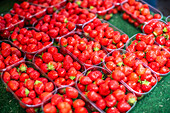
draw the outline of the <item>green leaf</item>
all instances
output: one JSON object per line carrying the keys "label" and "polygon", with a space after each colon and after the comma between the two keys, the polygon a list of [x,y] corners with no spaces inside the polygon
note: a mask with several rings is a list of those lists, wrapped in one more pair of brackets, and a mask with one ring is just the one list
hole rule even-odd
{"label": "green leaf", "polygon": [[167,32],[168,31],[166,27],[164,27],[163,30],[163,32]]}
{"label": "green leaf", "polygon": [[120,67],[121,66],[125,63],[122,62],[120,62],[116,65]]}
{"label": "green leaf", "polygon": [[64,20],[64,23],[68,23],[68,21],[66,17]]}
{"label": "green leaf", "polygon": [[76,3],[79,7],[81,5],[81,1],[76,1]]}
{"label": "green leaf", "polygon": [[73,76],[68,77],[72,80],[73,80],[77,77]]}
{"label": "green leaf", "polygon": [[52,66],[54,65],[49,62],[47,65],[47,70],[55,70],[54,66]]}
{"label": "green leaf", "polygon": [[35,85],[43,82],[40,82],[42,81],[37,80],[36,80],[34,84]]}
{"label": "green leaf", "polygon": [[26,87],[25,91],[26,97],[28,96],[29,92],[29,91]]}
{"label": "green leaf", "polygon": [[92,71],[88,71],[86,75],[87,75]]}
{"label": "green leaf", "polygon": [[27,68],[26,66],[22,65],[20,68],[21,73],[22,72],[26,72]]}
{"label": "green leaf", "polygon": [[90,9],[93,9],[94,7],[95,6],[90,6]]}
{"label": "green leaf", "polygon": [[96,48],[95,46],[94,51],[99,51],[100,50],[97,46]]}

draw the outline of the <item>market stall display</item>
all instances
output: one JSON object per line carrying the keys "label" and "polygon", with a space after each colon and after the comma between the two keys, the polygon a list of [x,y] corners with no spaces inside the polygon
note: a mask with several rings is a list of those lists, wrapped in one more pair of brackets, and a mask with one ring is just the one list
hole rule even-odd
{"label": "market stall display", "polygon": [[[118,112],[116,113],[130,112],[144,95],[148,94],[156,88],[161,78],[170,74],[170,57],[169,34],[170,28],[167,17],[166,22],[161,20],[163,16],[161,12],[141,0],[116,0],[118,1],[110,0],[78,0],[74,1],[66,0],[53,0],[49,1],[43,0],[31,0],[20,3],[15,3],[10,12],[0,16],[0,31],[2,38],[7,40],[0,40],[0,66],[1,78],[8,91],[19,101],[19,105],[26,110],[27,113],[36,113],[40,112],[49,113],[55,113],[59,112],[64,113],[107,113]],[[123,19],[127,20],[143,30],[143,33],[134,34],[131,38],[121,29],[104,20],[114,21],[111,17],[118,12],[124,11],[123,15]]]}

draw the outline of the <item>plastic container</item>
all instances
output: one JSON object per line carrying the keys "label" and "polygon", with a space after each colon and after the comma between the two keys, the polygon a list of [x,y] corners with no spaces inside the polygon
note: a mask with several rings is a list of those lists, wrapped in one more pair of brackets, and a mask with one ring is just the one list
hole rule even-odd
{"label": "plastic container", "polygon": [[[60,2],[54,5],[52,5],[46,6],[40,3],[35,3],[36,0],[29,0],[27,1],[31,3],[30,4],[36,5],[44,8],[47,8],[47,13],[51,14],[57,10],[58,10],[66,5],[67,1],[68,0],[63,0]],[[51,10],[52,10],[52,11],[51,12]]]}
{"label": "plastic container", "polygon": [[[80,99],[84,101],[85,103],[84,107],[88,110],[89,113],[93,112],[91,111],[95,111],[99,112],[99,109],[94,106],[94,104],[87,100],[86,99],[84,95],[83,96],[81,92],[77,90],[78,92],[78,97],[71,100],[73,100],[74,101],[78,99]],[[55,91],[54,90],[52,94],[55,95],[53,94],[58,94],[62,96],[63,95],[67,93],[65,92],[61,92],[67,88],[74,88],[67,85],[64,86],[57,88]],[[43,102],[43,103],[41,107],[41,108],[44,113],[44,106],[51,101],[52,95],[51,98],[50,98]],[[74,113],[74,109],[72,105],[72,109]]]}
{"label": "plastic container", "polygon": [[[95,13],[95,17],[91,19],[90,20],[85,22],[86,23],[81,24],[75,23],[77,25],[75,26],[82,29],[82,26],[93,21],[96,17],[97,19],[97,15]],[[55,12],[60,15],[59,13],[64,10],[64,12],[70,13],[68,12],[70,11],[64,8],[66,7],[63,8],[58,11]],[[69,14],[68,16],[64,15],[68,18],[68,21],[70,21],[69,18],[70,17],[76,14],[70,14],[72,15]],[[84,13],[78,12],[80,13],[75,15],[79,15],[78,16]],[[85,9],[90,13],[91,13],[89,9]],[[74,11],[76,10],[74,9],[73,9]],[[82,7],[81,9],[83,9]],[[63,15],[62,13],[61,15]],[[71,19],[72,19],[72,18],[71,17]],[[73,21],[73,23],[74,23],[74,22]]]}
{"label": "plastic container", "polygon": [[[42,50],[47,47],[51,46],[53,43],[54,41],[55,40],[50,37],[50,42],[52,43],[50,43],[46,46],[41,49],[38,50],[33,52],[29,52],[25,51],[17,46],[17,45],[14,44],[11,38],[11,35],[9,38],[9,42],[10,40],[12,44],[16,47],[23,52],[27,54],[31,54],[32,55]],[[35,30],[37,32],[41,32],[33,27],[26,27],[27,30]],[[18,33],[19,35],[19,32]]]}
{"label": "plastic container", "polygon": [[[110,71],[109,71],[106,69],[102,67],[96,66],[94,66],[87,69],[87,70],[83,72],[83,73],[85,77],[87,73],[88,75],[89,71],[93,71],[96,70],[102,72],[102,79],[104,80],[108,77],[110,76],[107,76],[111,74]],[[86,98],[86,100],[93,104],[96,108],[98,108],[100,113],[106,113],[106,111],[104,111],[97,107],[95,103],[94,103],[90,100],[87,98],[88,97],[84,95],[81,91],[77,85],[79,82],[79,77],[76,81],[76,87],[81,94]],[[131,107],[131,109],[126,112],[130,112],[135,106],[136,104],[136,101]],[[126,90],[126,94],[127,92],[129,90]],[[132,93],[135,95],[133,92]]]}
{"label": "plastic container", "polygon": [[[125,86],[126,86],[129,91],[130,89],[130,91],[135,93],[137,95],[145,95],[152,91],[156,86],[158,81],[157,77],[156,77],[154,72],[147,66],[143,63],[143,67],[145,68],[149,68],[151,71],[153,76],[153,78],[154,76],[157,81],[155,85],[153,86],[152,87],[148,92],[140,93],[136,91],[129,86],[122,80],[121,83]],[[126,50],[120,49],[116,49],[118,50],[113,50],[113,51],[107,54],[107,56],[111,56],[114,51],[118,51],[122,54],[126,54],[128,52]],[[105,68],[109,71],[110,71],[111,74],[113,72],[107,68],[105,60],[106,56],[103,61],[103,64]],[[141,60],[137,59],[135,60],[139,60],[139,61]],[[132,66],[131,68],[133,68]],[[140,76],[139,74],[138,76]],[[129,65],[129,67],[130,67],[130,66]]]}
{"label": "plastic container", "polygon": [[[87,68],[92,66],[96,66],[101,64],[103,62],[101,62],[97,64],[93,64],[93,65],[85,63],[80,60],[79,59],[78,57],[72,54],[72,52],[70,52],[70,51],[65,48],[67,47],[61,46],[61,38],[60,40],[60,44],[59,45],[67,50],[67,53],[71,56],[77,60],[83,65]],[[86,37],[83,33],[79,32],[75,32],[77,31],[74,32],[69,35],[64,37],[65,38],[67,39],[68,37],[73,36],[76,34],[77,35],[81,37],[82,39],[82,37]],[[105,48],[101,47],[100,51],[101,50],[103,50],[103,52],[107,54],[107,50],[106,52]],[[86,40],[90,41],[92,40],[88,39]],[[89,59],[91,58],[87,59],[85,60],[91,60]],[[82,53],[84,52],[79,51]],[[93,52],[95,52],[94,49]],[[86,46],[88,46],[87,44]],[[94,42],[95,42],[95,41],[94,40]],[[73,47],[74,49],[74,46]]]}
{"label": "plastic container", "polygon": [[170,15],[166,18],[166,22],[170,22]]}
{"label": "plastic container", "polygon": [[[36,18],[36,19],[40,18],[46,14],[46,10],[48,10],[46,8],[42,8],[42,11],[36,12],[38,13],[33,14],[28,17],[23,16],[19,14],[18,15],[21,17],[26,19],[27,20],[31,20],[32,18]],[[10,11],[11,14],[18,14],[12,9]],[[32,5],[36,7],[40,7],[41,6],[34,5],[29,3],[29,5]]]}
{"label": "plastic container", "polygon": [[147,22],[144,23],[146,24],[144,24],[142,29],[143,33],[147,34],[144,30],[146,25],[147,25],[153,21],[159,21],[164,23],[167,24],[165,21],[157,19],[153,19]]}
{"label": "plastic container", "polygon": [[[125,34],[127,33],[125,33],[121,30],[116,27],[107,21],[100,19],[102,23],[108,23],[109,25],[109,27],[113,28],[114,31],[118,31],[121,35]],[[92,40],[94,40],[97,41],[93,38],[92,38],[84,32],[84,29],[83,28],[89,23],[85,24],[84,24],[82,28],[83,30],[84,35],[91,39]],[[106,52],[110,52],[115,49],[110,49],[104,46],[101,46],[106,50],[108,51]],[[118,49],[121,49],[125,47],[125,43],[124,46],[123,46]]]}
{"label": "plastic container", "polygon": [[[18,49],[21,53],[21,57],[19,58],[23,57],[23,60],[20,60],[18,63],[25,61],[26,56],[23,52]],[[0,40],[0,47],[1,47],[1,43],[3,42],[7,43],[11,45],[11,47],[14,47],[14,45],[9,42],[11,41],[5,40]],[[2,72],[6,70],[7,68],[13,66],[11,67],[15,66],[16,62],[15,64],[10,65],[4,68],[5,69],[0,69],[0,72]],[[0,48],[0,52],[1,52],[1,48]]]}
{"label": "plastic container", "polygon": [[[44,77],[48,79],[48,81],[52,82],[54,84],[50,78],[47,77],[36,65],[31,62],[27,61],[22,61],[24,62],[19,62],[16,64],[12,66],[8,67],[6,71],[8,71],[13,68],[18,66],[22,63],[24,63],[29,66],[33,68],[39,72],[40,72],[40,77]],[[30,105],[23,103],[20,99],[15,93],[16,92],[12,91],[4,81],[3,78],[3,73],[5,72],[2,72],[1,75],[1,79],[4,84],[7,88],[19,102],[22,107],[27,108],[31,107],[32,108],[36,108],[41,106],[42,102],[40,104],[34,105]],[[54,85],[54,89],[56,89],[56,86]]]}
{"label": "plastic container", "polygon": [[[87,7],[91,12],[97,14],[98,18],[102,18],[103,17],[107,14],[109,13],[109,11],[115,7],[115,5],[112,1],[112,6],[111,7],[101,11],[95,11],[90,9],[94,6]],[[76,3],[81,6],[81,4],[82,0],[77,0]],[[103,0],[103,1],[104,1],[105,0]],[[84,7],[83,6],[83,8],[84,8]],[[86,7],[85,6],[85,8],[86,8]]]}
{"label": "plastic container", "polygon": [[[71,31],[68,33],[64,35],[60,36],[59,35],[54,38],[55,40],[59,40],[62,36],[63,37],[67,36],[76,30],[76,26],[75,24],[75,28]],[[38,19],[39,20],[35,22],[32,24],[32,28],[33,27],[37,29],[36,27],[39,23],[40,19],[41,20],[43,21],[43,17],[42,18]],[[51,17],[53,16],[51,15],[50,15]],[[39,29],[38,29],[38,30],[42,31]],[[48,31],[47,30],[47,32],[48,32]],[[52,36],[52,38],[53,38],[53,37]]]}
{"label": "plastic container", "polygon": [[[147,4],[149,8],[149,10],[151,13],[152,14],[160,14],[161,16],[160,21],[163,17],[163,14],[157,9],[153,7],[147,3],[142,0],[136,0],[137,2],[141,2],[143,4]],[[145,20],[145,22],[139,18],[134,16],[131,12],[127,11],[123,6],[124,4],[128,2],[129,1],[124,1],[121,5],[122,10],[124,11],[134,19],[135,19],[140,23],[142,24],[146,22]]]}
{"label": "plastic container", "polygon": [[[126,48],[128,48],[128,47],[131,43],[132,41],[136,39],[136,35],[138,34],[133,35],[129,40],[128,40],[126,44]],[[154,45],[158,45],[161,47],[161,51],[165,51],[169,53],[170,55],[170,52],[164,48],[162,47],[164,46],[159,45],[156,41],[155,40]],[[169,74],[170,72],[166,73],[167,74],[162,74],[158,73],[153,70],[148,66],[148,69],[149,67],[152,72],[157,74],[161,76],[165,76]],[[141,33],[139,34],[145,35],[147,34]]]}
{"label": "plastic container", "polygon": [[[2,29],[0,29],[0,36],[4,38],[8,38],[13,30],[16,30],[14,29],[18,27],[19,28],[23,28],[24,26],[24,18],[19,16],[18,19],[19,17],[19,21],[17,23],[13,24],[9,27],[6,27]],[[10,14],[11,13],[5,13],[5,14],[1,14],[2,17],[6,14]],[[11,14],[12,17],[16,14]],[[4,34],[5,32],[5,36]],[[6,34],[6,32],[7,32],[7,33]],[[8,34],[8,35],[7,36],[7,34]]]}
{"label": "plastic container", "polygon": [[[81,64],[77,59],[69,54],[67,50],[63,47],[60,48],[59,46],[49,46],[51,47],[47,47],[40,51],[35,54],[33,58],[33,64],[34,62],[37,67],[39,66],[37,65],[36,64],[36,58],[40,58],[40,55],[43,55],[41,54],[48,51],[48,48],[52,47],[56,47],[58,49],[58,53],[60,53],[65,56],[65,55],[69,55],[73,60],[73,62],[77,62],[82,66],[81,67],[79,71],[82,72],[87,69],[84,67],[86,66],[82,65]],[[55,79],[53,80],[54,82],[55,83],[55,80],[57,80],[57,78],[66,78],[65,76],[63,77],[59,77],[59,76]],[[60,84],[55,84],[55,85],[59,87],[64,86]],[[71,82],[71,84],[69,84],[70,86],[74,86],[76,84]],[[47,77],[49,75],[47,75],[50,70],[46,73],[45,73]],[[75,78],[73,78],[73,82],[74,81],[77,79]],[[71,80],[69,79],[71,78],[67,77],[67,80]],[[78,77],[79,74],[77,74],[76,77]],[[63,61],[61,62],[62,64],[63,66]],[[66,70],[66,74],[67,72],[69,70]],[[68,84],[64,84],[64,85],[68,85]],[[47,62],[46,64],[48,64]],[[57,68],[59,68],[58,66]],[[66,82],[66,79],[65,80]]]}

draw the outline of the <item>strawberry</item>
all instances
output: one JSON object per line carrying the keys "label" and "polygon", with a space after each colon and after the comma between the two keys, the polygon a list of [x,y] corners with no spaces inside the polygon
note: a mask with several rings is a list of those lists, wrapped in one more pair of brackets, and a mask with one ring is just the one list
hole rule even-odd
{"label": "strawberry", "polygon": [[44,89],[44,84],[40,81],[36,80],[34,84],[34,88],[35,92],[39,95],[43,93]]}
{"label": "strawberry", "polygon": [[28,96],[29,92],[29,90],[27,88],[23,87],[22,87],[15,92],[15,93],[19,98],[23,98]]}

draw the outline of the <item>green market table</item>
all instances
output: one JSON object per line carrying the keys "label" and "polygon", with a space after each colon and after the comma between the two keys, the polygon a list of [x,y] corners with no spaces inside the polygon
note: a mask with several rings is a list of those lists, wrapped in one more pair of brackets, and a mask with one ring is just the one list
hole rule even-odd
{"label": "green market table", "polygon": [[[161,81],[158,84],[155,89],[152,90],[148,95],[144,96],[141,100],[137,102],[136,106],[129,112],[132,113],[169,113],[170,111],[170,74],[169,76],[163,77]],[[21,108],[18,102],[13,96],[10,92],[7,92],[4,85],[3,84],[1,80],[0,83],[0,113],[24,113],[26,112],[25,109]],[[120,13],[119,14],[113,15],[113,16],[109,22],[123,31],[131,37],[132,36],[137,33],[141,32],[141,30],[137,29],[132,25],[126,21],[123,20]],[[14,3],[18,1],[16,0],[2,0],[4,1],[0,1],[0,13],[7,12],[11,9]]]}

